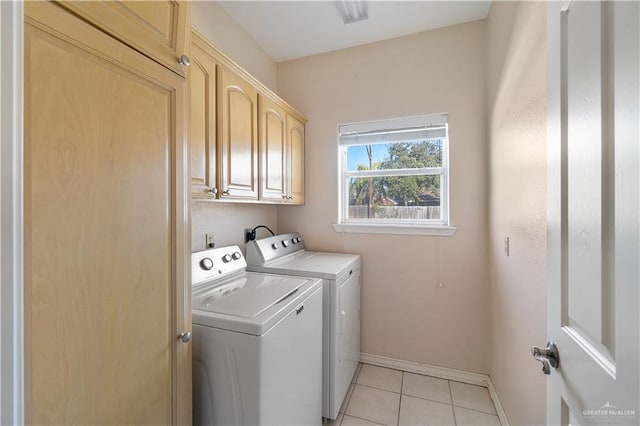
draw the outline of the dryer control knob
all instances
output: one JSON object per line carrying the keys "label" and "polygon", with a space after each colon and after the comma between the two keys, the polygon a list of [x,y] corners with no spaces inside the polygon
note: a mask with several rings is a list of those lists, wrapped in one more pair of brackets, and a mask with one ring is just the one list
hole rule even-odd
{"label": "dryer control knob", "polygon": [[205,270],[210,270],[212,269],[214,265],[213,261],[209,258],[203,258],[199,263],[201,268]]}
{"label": "dryer control knob", "polygon": [[230,255],[229,254],[225,254],[222,258],[223,262],[226,263],[230,262],[232,259]]}
{"label": "dryer control knob", "polygon": [[282,243],[282,244],[285,248],[289,246],[289,242],[287,240],[283,240]]}
{"label": "dryer control knob", "polygon": [[278,244],[274,242],[272,245],[271,245],[274,250],[279,248],[279,245]]}
{"label": "dryer control knob", "polygon": [[232,255],[233,260],[238,260],[242,257],[240,252],[234,252]]}

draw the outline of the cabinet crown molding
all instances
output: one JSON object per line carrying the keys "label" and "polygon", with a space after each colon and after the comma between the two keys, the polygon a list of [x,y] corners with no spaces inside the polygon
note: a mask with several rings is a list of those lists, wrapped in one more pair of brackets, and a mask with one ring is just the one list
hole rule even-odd
{"label": "cabinet crown molding", "polygon": [[235,62],[219,49],[203,35],[195,29],[192,28],[192,36],[191,41],[204,49],[208,49],[209,51],[220,64],[228,68],[240,76],[256,88],[261,96],[267,97],[281,106],[288,113],[304,124],[308,121],[306,117],[257,79]]}

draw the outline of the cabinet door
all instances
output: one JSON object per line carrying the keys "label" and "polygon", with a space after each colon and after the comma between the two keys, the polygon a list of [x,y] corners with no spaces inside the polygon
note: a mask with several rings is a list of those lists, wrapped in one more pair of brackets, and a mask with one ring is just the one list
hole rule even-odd
{"label": "cabinet door", "polygon": [[244,79],[225,67],[220,67],[219,83],[220,89],[220,107],[219,115],[221,127],[221,138],[219,149],[221,156],[221,191],[220,198],[226,199],[251,200],[258,200],[258,151],[257,128],[257,90]]}
{"label": "cabinet door", "polygon": [[287,167],[288,173],[288,202],[292,204],[304,204],[305,200],[305,125],[300,121],[289,114],[287,116],[287,138],[288,154],[287,152],[288,163]]}
{"label": "cabinet door", "polygon": [[216,69],[216,61],[201,47],[195,43],[192,43],[190,52],[192,61],[188,74],[190,106],[189,113],[190,120],[191,168],[192,197],[198,199],[214,199],[217,193],[216,180],[216,82],[217,78]]}
{"label": "cabinet door", "polygon": [[60,1],[61,5],[137,50],[184,76],[186,71],[184,66],[178,62],[179,57],[187,53],[190,22],[190,5],[188,1],[165,0],[151,1]]}
{"label": "cabinet door", "polygon": [[103,33],[51,2],[25,2],[25,106],[24,185],[25,376],[26,424],[191,424],[191,346],[178,340],[177,335],[190,327],[189,268],[189,255],[188,190],[185,127],[186,82],[181,77]]}
{"label": "cabinet door", "polygon": [[259,96],[259,128],[260,150],[260,200],[281,202],[287,197],[285,179],[287,175],[286,169],[287,165],[286,158],[287,151],[286,140],[286,112],[268,97]]}

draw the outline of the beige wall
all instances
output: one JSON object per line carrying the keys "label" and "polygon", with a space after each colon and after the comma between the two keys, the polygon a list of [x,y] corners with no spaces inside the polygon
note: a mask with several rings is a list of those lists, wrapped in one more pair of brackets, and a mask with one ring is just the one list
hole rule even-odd
{"label": "beige wall", "polygon": [[[246,205],[222,202],[211,202],[200,201],[192,203],[192,250],[196,251],[205,249],[205,234],[213,232],[216,247],[222,247],[230,245],[239,245],[243,252],[245,247],[244,242],[244,229],[254,227],[259,224],[267,225],[275,232],[277,232],[276,210],[274,206],[266,206],[251,204]],[[256,233],[258,238],[270,236],[267,230],[261,229]]]}
{"label": "beige wall", "polygon": [[[278,207],[278,227],[281,232],[295,230],[302,232],[310,249],[361,253],[363,268],[362,310],[362,350],[368,353],[435,365],[483,373],[488,373],[489,313],[487,239],[487,175],[485,93],[485,22],[475,22],[282,63],[278,67],[279,94],[308,116],[307,135],[307,201],[304,207]],[[337,218],[337,124],[344,123],[443,112],[449,113],[451,156],[451,217],[458,230],[454,237],[359,234],[337,234],[332,227]]]}
{"label": "beige wall", "polygon": [[[272,90],[276,90],[277,78],[277,66],[245,31],[227,15],[221,7],[212,1],[194,1],[192,5],[192,25],[224,53]],[[217,247],[237,244],[244,250],[243,228],[264,224],[277,232],[276,207],[264,205],[217,202],[200,202],[192,202],[192,251],[204,250],[205,246],[205,233],[212,233]]]}
{"label": "beige wall", "polygon": [[[489,244],[491,272],[491,323],[490,374],[511,424],[545,424],[545,377],[540,371],[541,365],[530,357],[530,345],[544,345],[546,329],[546,99],[546,4],[542,2],[493,2],[487,23],[488,42],[487,101],[490,160],[490,233]],[[506,257],[504,251],[504,239],[510,237],[510,256]]]}

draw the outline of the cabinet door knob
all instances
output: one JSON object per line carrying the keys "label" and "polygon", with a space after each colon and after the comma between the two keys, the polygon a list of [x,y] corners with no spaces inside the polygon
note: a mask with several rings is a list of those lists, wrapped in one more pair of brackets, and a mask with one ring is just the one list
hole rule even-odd
{"label": "cabinet door knob", "polygon": [[178,59],[178,63],[182,65],[187,67],[190,66],[190,60],[188,56],[184,55],[183,55]]}
{"label": "cabinet door knob", "polygon": [[224,190],[222,193],[225,195],[230,195],[230,191],[228,190]]}
{"label": "cabinet door knob", "polygon": [[217,188],[215,187],[211,187],[208,192],[214,195],[216,195],[218,192]]}
{"label": "cabinet door knob", "polygon": [[192,335],[190,334],[192,333],[187,331],[180,334],[178,337],[183,343],[188,343],[191,339]]}
{"label": "cabinet door knob", "polygon": [[288,196],[283,194],[282,197],[282,199],[288,199]]}

